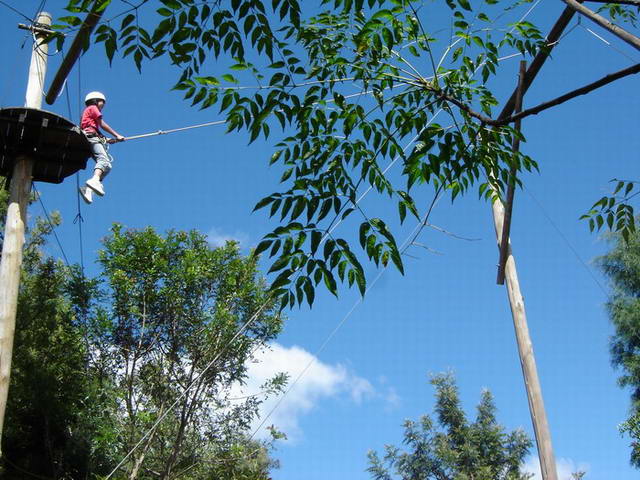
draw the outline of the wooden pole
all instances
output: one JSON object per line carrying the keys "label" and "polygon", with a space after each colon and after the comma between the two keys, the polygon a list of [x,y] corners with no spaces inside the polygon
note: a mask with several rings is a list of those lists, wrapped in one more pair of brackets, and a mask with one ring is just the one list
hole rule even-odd
{"label": "wooden pole", "polygon": [[[500,275],[504,264],[503,272],[515,330],[520,362],[524,378],[530,413],[532,420],[541,470],[543,480],[558,480],[556,466],[548,423],[531,340],[529,333],[523,296],[520,289],[516,266],[507,230],[508,226],[503,203],[499,198],[492,202],[492,209],[498,249],[500,253]],[[517,93],[515,101],[516,110],[521,108],[524,91],[523,86],[523,80],[526,74],[524,62],[521,62]],[[519,143],[514,143],[514,153],[519,147]]]}
{"label": "wooden pole", "polygon": [[[503,285],[505,274],[504,269],[506,261],[508,241],[510,233],[513,204],[515,189],[517,168],[514,164],[511,168],[507,191],[505,215],[503,225],[501,237],[497,279],[497,284]],[[515,113],[519,113],[522,109],[523,85],[526,72],[526,61],[521,60],[520,64],[518,86],[516,91],[515,108]],[[515,153],[519,151],[520,140],[519,137],[514,137],[512,144],[512,151]],[[515,121],[515,130],[520,132],[521,120]]]}
{"label": "wooden pole", "polygon": [[[519,354],[538,450],[543,480],[557,480],[556,466],[552,448],[550,432],[544,406],[531,340],[529,335],[523,298],[519,286],[516,267],[510,244],[508,244],[505,271],[506,284],[515,330]],[[503,108],[498,118],[505,119],[511,115],[515,107],[515,100],[519,90],[522,97],[529,88],[559,40],[562,33],[576,13],[572,7],[567,6],[562,13],[552,28],[546,39],[547,49],[538,53],[529,66],[525,74],[521,86],[515,90]],[[500,200],[496,200],[492,206],[497,242],[500,250],[501,235],[503,230],[504,208]]]}
{"label": "wooden pole", "polygon": [[[16,158],[10,186],[10,196],[6,219],[4,239],[0,264],[0,439],[2,434],[10,380],[11,364],[22,259],[22,250],[24,243],[27,207],[29,198],[33,160],[27,156]],[[43,41],[47,34],[39,31],[36,35],[32,52],[26,97],[25,107],[39,109],[42,103],[43,89],[47,62],[48,46]],[[51,26],[52,17],[48,13],[40,12],[37,21],[40,25]]]}
{"label": "wooden pole", "polygon": [[[544,405],[541,387],[538,376],[534,354],[527,323],[524,301],[520,289],[514,257],[509,242],[505,270],[506,286],[512,314],[521,365],[523,373],[529,406],[532,419],[543,480],[558,480],[549,426]],[[498,200],[493,203],[493,213],[495,229],[499,248],[503,224],[504,210],[502,203]]]}
{"label": "wooden pole", "polygon": [[567,5],[608,31],[624,41],[638,50],[640,50],[640,38],[612,23],[608,20],[590,9],[586,7],[576,0],[563,0]]}

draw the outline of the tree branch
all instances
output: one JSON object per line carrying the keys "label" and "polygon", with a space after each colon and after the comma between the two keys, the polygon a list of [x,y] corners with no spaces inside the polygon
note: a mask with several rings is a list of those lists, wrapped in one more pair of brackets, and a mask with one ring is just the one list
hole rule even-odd
{"label": "tree branch", "polygon": [[565,102],[578,96],[586,94],[603,86],[629,75],[640,73],[640,63],[608,75],[597,81],[577,89],[547,102],[542,103],[535,107],[524,110],[520,113],[512,116],[501,121],[494,121],[493,125],[499,126],[516,121],[528,116],[537,114],[547,109]]}
{"label": "tree branch", "polygon": [[434,88],[431,83],[423,85],[425,89],[434,93],[442,100],[452,103],[465,112],[487,125],[495,127],[500,127],[519,120],[526,117],[537,114],[545,110],[563,103],[574,98],[588,93],[612,82],[629,75],[640,73],[640,63],[632,66],[606,76],[597,81],[567,93],[550,101],[545,102],[516,114],[503,118],[493,119],[473,110],[470,106],[438,89]]}
{"label": "tree branch", "polygon": [[615,25],[605,18],[586,7],[582,5],[576,0],[561,0],[571,8],[583,15],[607,30],[638,50],[640,50],[640,38]]}

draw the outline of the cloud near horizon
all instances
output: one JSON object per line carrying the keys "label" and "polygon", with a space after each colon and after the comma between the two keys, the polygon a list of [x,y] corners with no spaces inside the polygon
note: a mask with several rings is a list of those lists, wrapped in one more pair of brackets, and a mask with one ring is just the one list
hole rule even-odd
{"label": "cloud near horizon", "polygon": [[239,231],[232,233],[226,233],[216,227],[212,227],[207,234],[207,238],[210,245],[214,247],[221,247],[225,245],[227,241],[235,241],[239,243],[241,248],[249,248],[249,237],[246,233]]}
{"label": "cloud near horizon", "polygon": [[[574,460],[566,458],[560,458],[556,460],[556,465],[558,477],[558,480],[573,480],[572,473],[580,471],[588,472],[589,468],[588,464],[583,462],[577,463]],[[540,469],[539,458],[536,456],[532,456],[525,462],[523,470],[534,475],[530,480],[542,480],[541,470]]]}
{"label": "cloud near horizon", "polygon": [[[272,425],[286,434],[290,442],[297,442],[303,435],[300,425],[300,419],[317,407],[320,402],[332,398],[344,398],[358,406],[365,401],[377,398],[395,406],[400,400],[390,387],[387,393],[379,394],[367,379],[358,376],[343,365],[324,363],[307,351],[297,346],[285,347],[277,343],[273,343],[256,354],[254,359],[248,364],[248,377],[246,385],[234,389],[232,396],[239,397],[258,393],[264,382],[281,372],[287,373],[289,377],[287,387],[293,386],[277,406],[280,396],[267,399],[260,407],[260,418],[262,419],[276,407],[256,436],[263,439],[268,435],[264,427]],[[307,366],[308,368],[295,385],[292,384]],[[262,420],[259,420],[253,426],[254,430]]]}

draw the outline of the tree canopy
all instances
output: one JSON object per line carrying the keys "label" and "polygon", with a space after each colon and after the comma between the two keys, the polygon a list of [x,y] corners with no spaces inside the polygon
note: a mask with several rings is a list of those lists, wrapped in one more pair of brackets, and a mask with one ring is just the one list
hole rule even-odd
{"label": "tree canopy", "polygon": [[45,255],[41,248],[54,225],[39,221],[30,231],[20,293],[13,366],[3,453],[2,478],[25,478],[25,474],[54,478],[100,478],[112,473],[127,479],[176,478],[205,479],[219,476],[251,480],[264,479],[278,463],[269,455],[273,442],[253,439],[249,429],[262,401],[283,388],[287,377],[279,374],[265,383],[259,395],[241,399],[232,398],[230,389],[246,380],[246,362],[279,333],[282,321],[257,270],[255,257],[242,257],[236,244],[211,249],[205,236],[195,231],[158,234],[151,228],[134,232],[115,224],[100,253],[101,276],[87,280],[78,267],[69,267]]}
{"label": "tree canopy", "polygon": [[433,377],[431,383],[436,388],[435,423],[430,416],[424,416],[418,421],[407,420],[404,424],[404,443],[406,451],[392,445],[387,445],[382,459],[373,451],[369,453],[370,466],[368,470],[375,480],[391,480],[395,478],[406,480],[418,479],[430,480],[526,480],[532,476],[522,470],[524,460],[533,444],[522,430],[515,430],[509,433],[496,421],[496,409],[491,393],[485,389],[482,393],[475,421],[470,422],[461,407],[457,386],[452,374],[441,374]]}
{"label": "tree canopy", "polygon": [[[282,190],[260,200],[254,209],[266,209],[281,222],[255,249],[273,258],[270,271],[277,274],[270,287],[284,306],[313,301],[319,283],[336,295],[338,280],[366,291],[366,278],[362,264],[364,257],[378,265],[393,264],[403,272],[402,255],[387,220],[365,211],[358,200],[371,189],[395,202],[401,223],[409,214],[424,225],[436,198],[448,194],[452,199],[473,190],[488,200],[502,196],[508,183],[518,183],[522,172],[539,168],[533,159],[512,149],[513,141],[525,139],[512,125],[514,121],[558,104],[559,98],[513,115],[495,116],[498,101],[490,86],[502,58],[515,53],[526,59],[549,52],[553,45],[548,45],[540,28],[523,18],[503,27],[500,19],[531,0],[510,1],[488,0],[472,4],[467,0],[428,2],[413,0],[323,0],[319,5],[290,0],[236,0],[201,2],[190,0],[160,0],[152,13],[143,9],[150,4],[145,0],[99,24],[92,41],[103,45],[109,60],[119,51],[142,69],[145,61],[167,56],[176,67],[178,78],[173,88],[184,93],[185,98],[200,109],[216,106],[225,117],[229,131],[247,131],[250,141],[281,131],[269,162],[282,166]],[[605,224],[627,235],[634,229],[633,210],[628,202],[634,183],[619,185],[614,195],[601,198],[586,215],[593,230]],[[81,22],[80,12],[106,9],[111,0],[70,0],[67,9],[73,14],[58,20],[62,32],[73,32]],[[632,8],[613,3],[601,7],[612,20],[635,26],[636,17]],[[336,224],[348,218],[358,233],[359,247],[333,232]],[[450,26],[443,35],[426,20],[443,14]],[[385,168],[399,161],[402,166],[402,183],[394,182]],[[433,51],[438,44],[445,53],[440,58]],[[348,94],[355,83],[361,91]],[[624,197],[616,196],[624,186]]]}
{"label": "tree canopy", "polygon": [[622,432],[627,432],[632,440],[631,463],[636,467],[640,467],[640,235],[633,233],[626,242],[620,235],[612,236],[612,250],[598,259],[598,263],[605,275],[609,278],[612,290],[607,306],[607,310],[614,329],[610,342],[611,359],[614,366],[620,369],[621,374],[618,380],[621,386],[631,389],[631,405],[629,417],[622,427]]}

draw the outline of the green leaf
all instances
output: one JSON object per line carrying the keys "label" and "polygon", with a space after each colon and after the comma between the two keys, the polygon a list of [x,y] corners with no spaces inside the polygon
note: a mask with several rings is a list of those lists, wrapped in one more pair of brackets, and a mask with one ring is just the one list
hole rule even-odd
{"label": "green leaf", "polygon": [[284,268],[289,264],[291,257],[287,256],[283,256],[276,260],[269,270],[268,273],[270,273],[278,271]]}
{"label": "green leaf", "polygon": [[176,0],[160,0],[161,2],[169,8],[173,10],[178,10],[182,7],[181,6],[180,2]]}
{"label": "green leaf", "polygon": [[322,238],[322,233],[317,230],[313,230],[311,236],[311,242],[310,246],[311,252],[312,255],[316,255],[315,254]]}
{"label": "green leaf", "polygon": [[272,244],[272,240],[271,239],[268,239],[261,241],[255,249],[254,251],[254,255],[257,256],[268,248]]}

